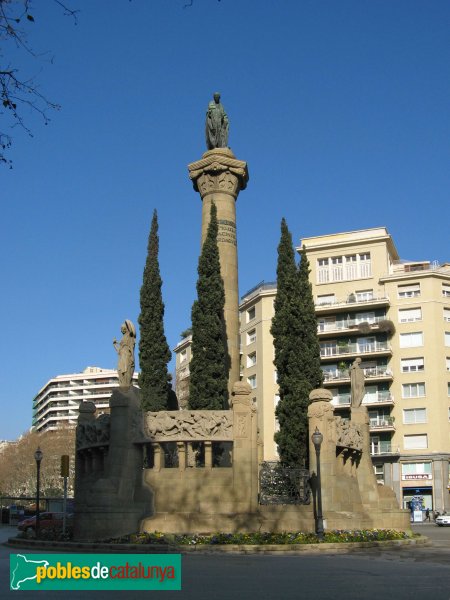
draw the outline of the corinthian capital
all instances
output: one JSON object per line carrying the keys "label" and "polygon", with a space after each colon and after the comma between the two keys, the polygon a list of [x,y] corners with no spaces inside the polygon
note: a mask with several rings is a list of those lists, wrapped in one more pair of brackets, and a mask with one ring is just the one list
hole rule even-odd
{"label": "corinthian capital", "polygon": [[204,154],[201,160],[188,165],[190,179],[192,180],[194,189],[199,192],[202,198],[209,193],[224,193],[229,194],[236,198],[240,190],[245,189],[249,176],[246,162],[237,160],[229,148],[218,148],[209,151]]}

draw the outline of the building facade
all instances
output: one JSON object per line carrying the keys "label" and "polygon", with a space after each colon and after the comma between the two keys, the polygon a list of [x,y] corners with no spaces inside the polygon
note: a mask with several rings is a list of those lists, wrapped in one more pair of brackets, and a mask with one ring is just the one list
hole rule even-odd
{"label": "building facade", "polygon": [[[114,388],[119,386],[117,370],[105,369],[97,367],[87,367],[83,372],[57,376],[46,383],[39,391],[33,401],[33,413],[32,426],[35,431],[41,432],[54,430],[62,426],[76,427],[79,404],[83,401],[93,401],[99,413],[109,413],[109,399]],[[137,385],[138,373],[133,374],[134,385]]]}
{"label": "building facade", "polygon": [[192,335],[190,334],[187,336],[182,338],[173,350],[176,358],[175,375],[175,389],[180,409],[188,409],[190,377],[190,369],[189,365],[192,355],[191,351],[192,339]]}
{"label": "building facade", "polygon": [[[422,496],[424,508],[449,511],[450,405],[450,264],[439,265],[428,261],[401,261],[391,237],[384,227],[303,239],[311,267],[310,279],[315,302],[325,387],[332,391],[334,408],[343,418],[350,415],[350,381],[349,368],[356,357],[361,357],[366,380],[364,403],[368,408],[371,434],[371,453],[378,481],[393,488],[403,508],[415,496]],[[274,284],[262,284],[244,295],[240,307],[241,319],[242,375],[252,386],[258,409],[260,435],[263,439],[265,460],[273,460],[277,456],[273,436],[277,425],[273,410],[278,400],[273,348],[270,327],[276,290]]]}

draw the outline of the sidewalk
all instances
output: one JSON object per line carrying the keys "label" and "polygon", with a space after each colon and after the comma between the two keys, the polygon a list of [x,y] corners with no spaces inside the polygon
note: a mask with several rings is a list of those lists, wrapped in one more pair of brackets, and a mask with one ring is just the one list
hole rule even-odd
{"label": "sidewalk", "polygon": [[14,537],[17,535],[18,531],[17,526],[1,525],[0,526],[0,544],[5,543],[9,538]]}

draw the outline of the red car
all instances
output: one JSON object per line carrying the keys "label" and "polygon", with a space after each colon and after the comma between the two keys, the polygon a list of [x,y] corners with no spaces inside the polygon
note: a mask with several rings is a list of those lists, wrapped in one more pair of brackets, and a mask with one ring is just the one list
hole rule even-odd
{"label": "red car", "polygon": [[[44,512],[40,514],[40,529],[52,528],[55,527],[62,528],[63,520],[63,514],[61,513]],[[27,530],[35,531],[36,525],[36,516],[32,516],[18,523],[18,529],[21,531],[29,531]],[[71,515],[66,515],[66,521],[68,524]]]}

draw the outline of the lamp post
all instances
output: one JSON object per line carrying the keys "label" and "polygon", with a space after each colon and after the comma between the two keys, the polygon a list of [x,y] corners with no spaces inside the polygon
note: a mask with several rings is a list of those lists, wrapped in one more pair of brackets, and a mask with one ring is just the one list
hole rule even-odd
{"label": "lamp post", "polygon": [[39,536],[40,528],[40,467],[43,456],[43,452],[40,449],[40,447],[38,447],[34,454],[35,462],[36,460],[37,473],[36,496],[36,538],[40,537]]}
{"label": "lamp post", "polygon": [[317,472],[317,501],[316,524],[316,533],[319,539],[323,541],[324,535],[324,531],[322,509],[321,484],[320,459],[320,455],[321,445],[323,441],[323,436],[316,426],[315,430],[311,438],[314,445],[316,454]]}

